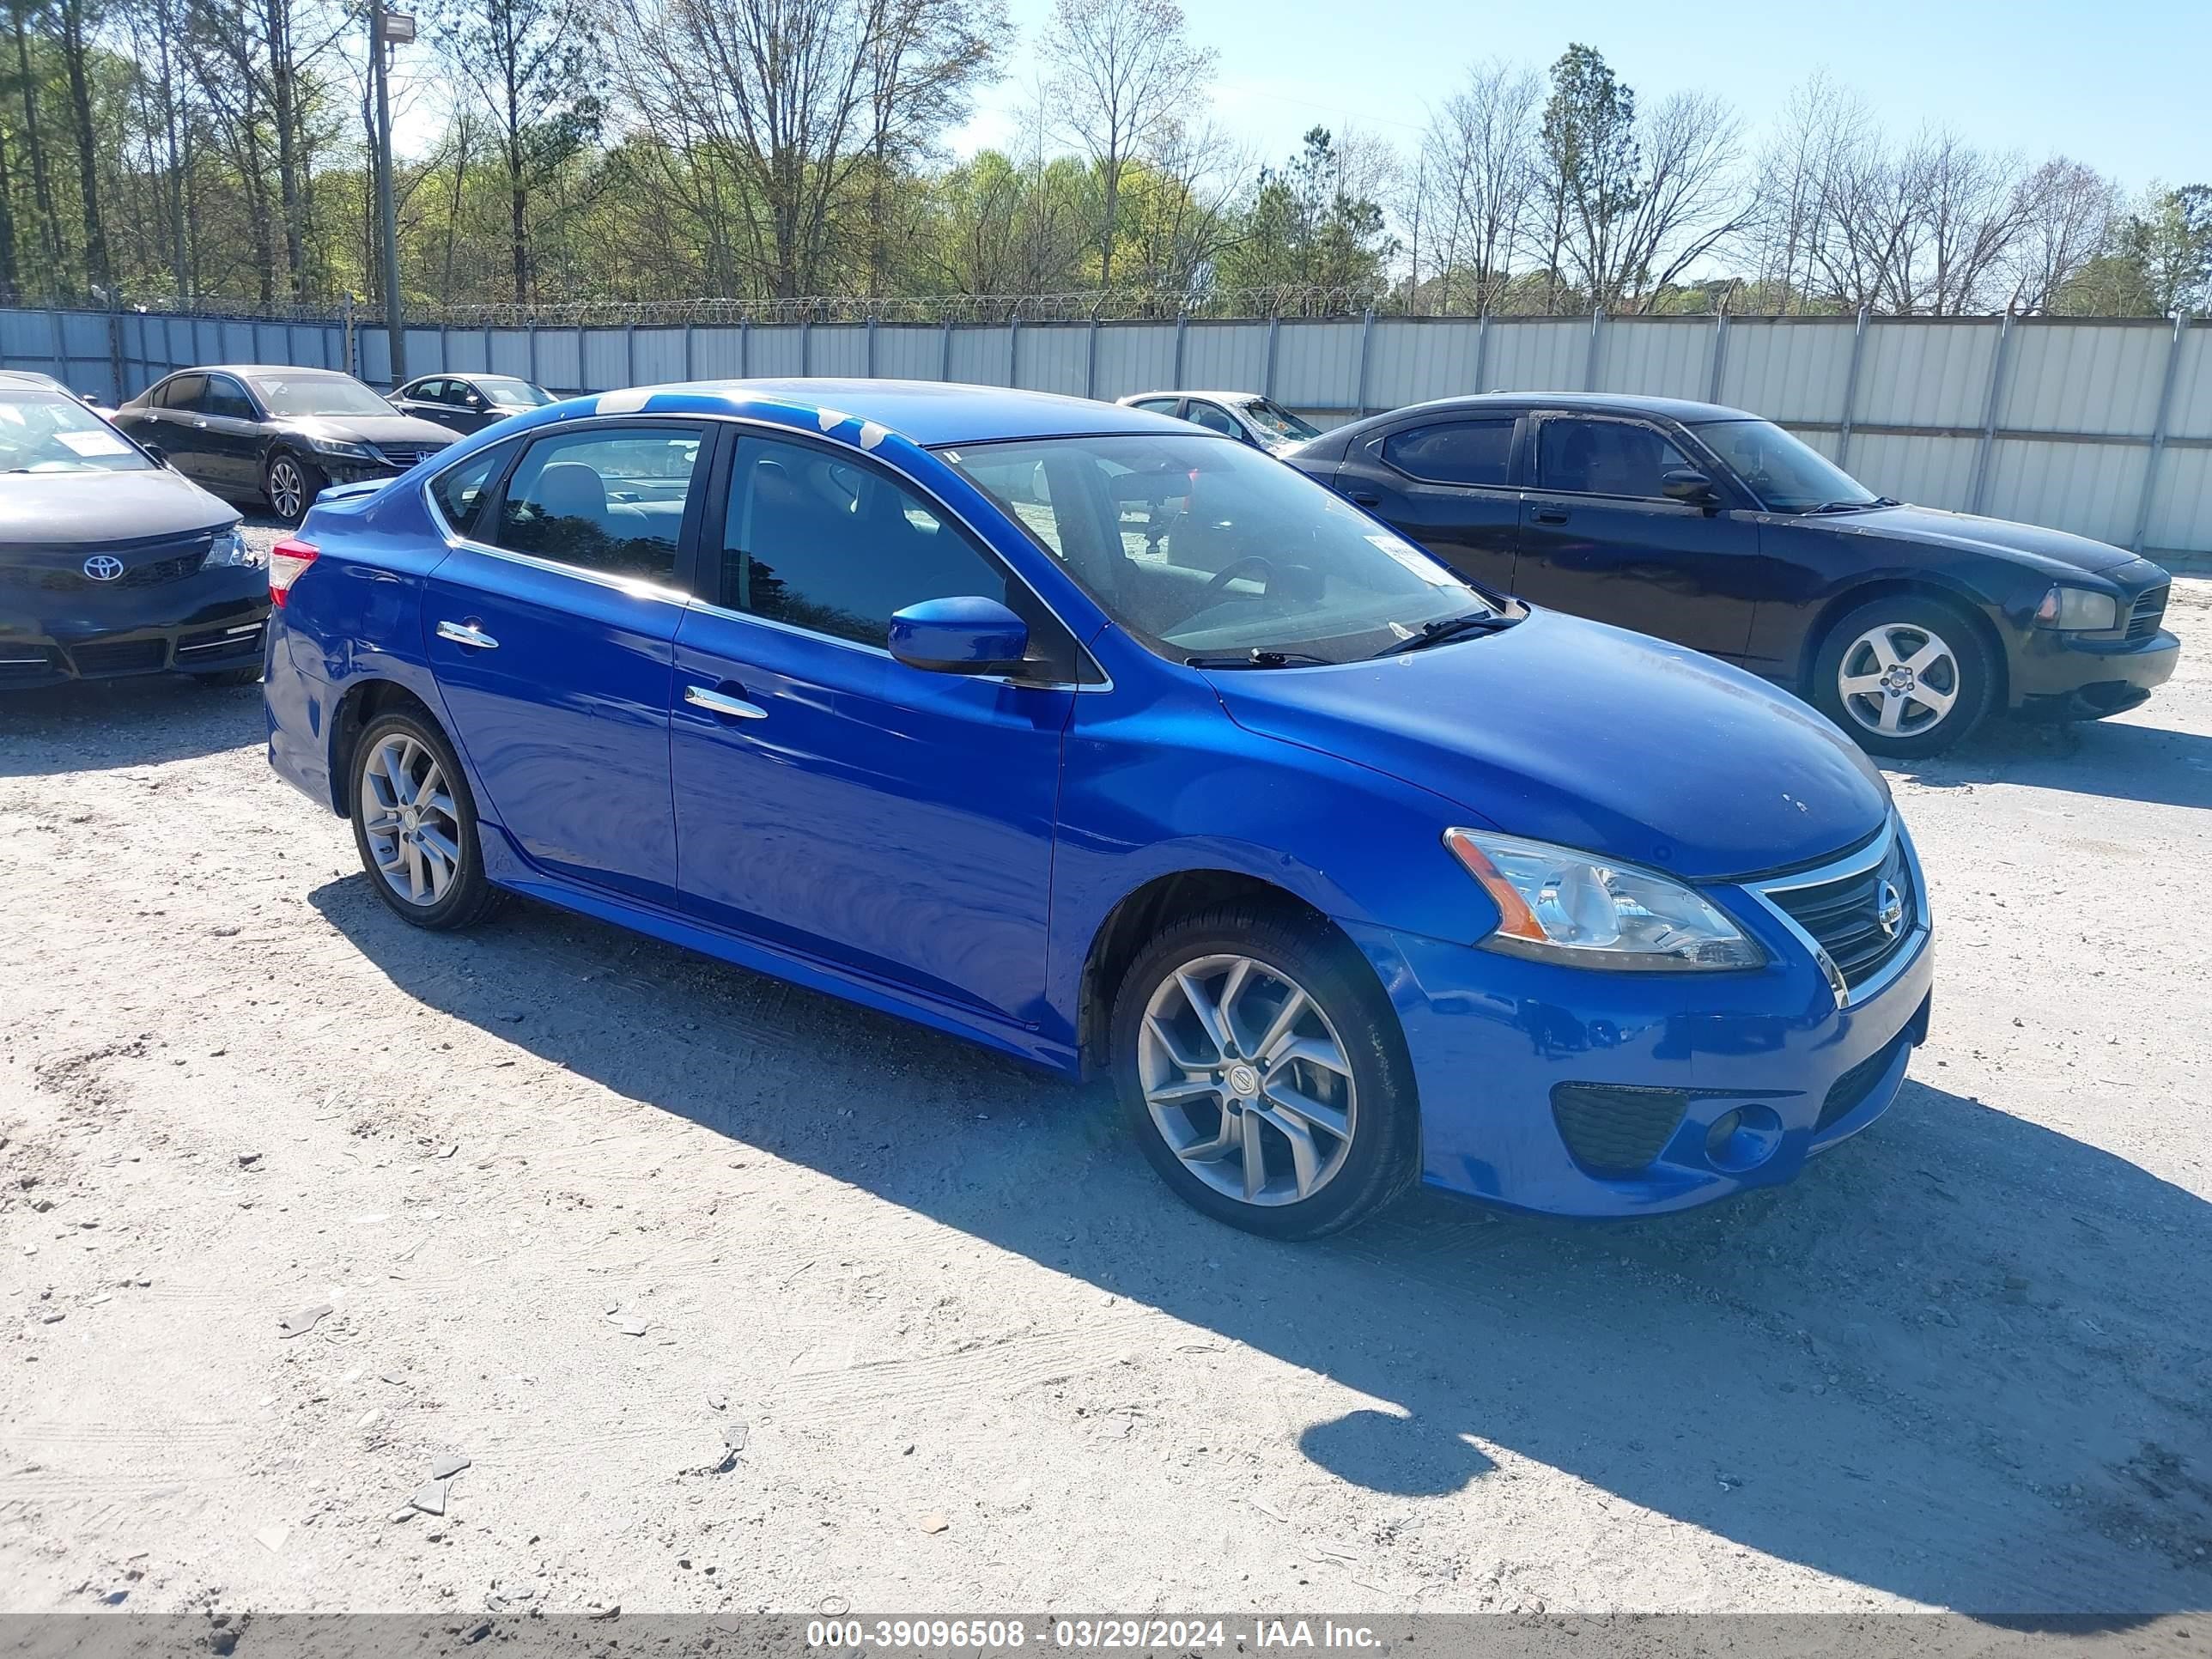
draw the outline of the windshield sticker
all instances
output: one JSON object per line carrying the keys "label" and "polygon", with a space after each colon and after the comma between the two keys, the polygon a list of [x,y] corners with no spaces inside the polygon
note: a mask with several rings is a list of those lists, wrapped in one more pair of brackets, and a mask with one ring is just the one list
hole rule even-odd
{"label": "windshield sticker", "polygon": [[58,432],[54,434],[57,440],[80,457],[129,454],[130,446],[118,435],[105,430]]}
{"label": "windshield sticker", "polygon": [[1457,579],[1413,544],[1396,536],[1377,534],[1366,537],[1367,541],[1432,586],[1447,586],[1458,585]]}

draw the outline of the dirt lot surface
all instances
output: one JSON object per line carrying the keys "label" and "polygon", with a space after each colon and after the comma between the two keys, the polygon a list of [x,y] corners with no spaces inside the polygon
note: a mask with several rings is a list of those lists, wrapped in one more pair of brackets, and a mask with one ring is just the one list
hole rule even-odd
{"label": "dirt lot surface", "polygon": [[957,1042],[553,910],[523,905],[472,936],[428,937],[398,922],[364,884],[348,834],[268,771],[258,692],[149,683],[15,696],[0,703],[0,1604],[10,1608],[947,1610],[2199,1608],[2212,1605],[2212,965],[2203,896],[2212,866],[2212,582],[2180,581],[2172,619],[2188,648],[2179,678],[2136,714],[2057,739],[2008,728],[1895,783],[1925,854],[1943,952],[1935,1030],[1895,1110],[1789,1188],[1679,1218],[1599,1227],[1500,1217],[1429,1200],[1322,1246],[1277,1247],[1210,1224],[1170,1198],[1114,1124],[1107,1101]]}

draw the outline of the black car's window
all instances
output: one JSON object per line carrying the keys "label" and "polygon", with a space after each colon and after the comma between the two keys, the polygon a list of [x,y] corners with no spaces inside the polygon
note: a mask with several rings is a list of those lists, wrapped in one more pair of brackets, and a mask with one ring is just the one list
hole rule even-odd
{"label": "black car's window", "polygon": [[555,401],[550,395],[532,383],[510,376],[485,376],[477,381],[474,387],[492,404],[503,408],[523,409],[539,406]]}
{"label": "black car's window", "polygon": [[1564,492],[1656,499],[1663,496],[1663,474],[1669,470],[1686,468],[1691,465],[1677,447],[1652,428],[1626,421],[1555,416],[1543,421],[1539,428],[1538,480],[1540,488]]}
{"label": "black car's window", "polygon": [[249,421],[256,418],[255,410],[242,386],[228,375],[214,374],[207,377],[205,392],[200,405],[202,411],[212,416]]}
{"label": "black car's window", "polygon": [[1502,487],[1509,483],[1515,419],[1510,418],[1448,422],[1407,428],[1388,435],[1382,446],[1382,459],[1398,471],[1425,482],[1455,485]]}
{"label": "black car's window", "polygon": [[1188,404],[1185,418],[1202,428],[1225,435],[1241,438],[1244,434],[1232,416],[1214,404],[1194,399]]}
{"label": "black car's window", "polygon": [[516,439],[483,450],[435,476],[428,488],[448,527],[458,535],[468,536],[476,533],[475,520],[487,492],[520,444]]}
{"label": "black car's window", "polygon": [[576,567],[673,586],[683,517],[699,475],[702,432],[693,427],[642,425],[579,431],[541,439],[528,447],[503,493],[499,512],[487,539],[501,547]]}
{"label": "black car's window", "polygon": [[1875,495],[1801,440],[1765,421],[1748,418],[1697,424],[1692,429],[1770,510],[1794,513],[1834,506],[1872,506],[1878,499]]}
{"label": "black car's window", "polygon": [[443,404],[446,400],[447,382],[442,379],[431,379],[416,383],[404,396],[413,401]]}
{"label": "black car's window", "polygon": [[206,376],[196,374],[176,376],[164,384],[158,400],[160,407],[183,411],[191,411],[199,409],[206,385]]}
{"label": "black car's window", "polygon": [[826,450],[796,443],[748,438],[738,447],[730,487],[721,562],[721,602],[728,607],[854,641],[883,647],[893,612],[925,599],[972,596],[995,599],[1021,611],[1019,585],[957,527],[889,477]]}

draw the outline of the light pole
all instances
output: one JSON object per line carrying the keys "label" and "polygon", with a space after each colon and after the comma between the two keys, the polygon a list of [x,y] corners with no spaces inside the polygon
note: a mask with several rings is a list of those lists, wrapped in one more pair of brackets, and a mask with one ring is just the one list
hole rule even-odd
{"label": "light pole", "polygon": [[388,85],[390,47],[415,39],[415,20],[412,15],[387,11],[382,0],[370,0],[371,61],[377,127],[375,149],[376,190],[382,250],[383,288],[387,333],[390,379],[396,386],[406,380],[404,330],[401,303],[394,194],[392,147]]}

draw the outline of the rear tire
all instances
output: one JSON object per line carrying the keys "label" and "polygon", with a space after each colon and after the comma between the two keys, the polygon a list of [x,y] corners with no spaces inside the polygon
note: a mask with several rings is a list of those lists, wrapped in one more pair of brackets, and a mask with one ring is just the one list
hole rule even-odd
{"label": "rear tire", "polygon": [[1115,1083],[1128,1126],[1169,1187],[1205,1214],[1248,1231],[1284,1240],[1313,1238],[1361,1222],[1402,1194],[1419,1176],[1419,1121],[1417,1092],[1400,1022],[1365,961],[1324,921],[1284,907],[1243,902],[1213,908],[1169,927],[1137,955],[1115,995],[1111,1039]]}
{"label": "rear tire", "polygon": [[272,514],[289,528],[301,523],[319,492],[329,483],[325,476],[312,465],[287,450],[272,456],[264,469],[264,494]]}
{"label": "rear tire", "polygon": [[1912,758],[1935,755],[1965,739],[1984,721],[1996,699],[1999,665],[1981,630],[1962,611],[1938,600],[1907,592],[1870,600],[1844,615],[1828,630],[1815,659],[1812,701],[1863,748],[1879,755]]}
{"label": "rear tire", "polygon": [[450,745],[434,724],[411,713],[380,715],[363,731],[352,753],[349,815],[360,857],[371,884],[391,909],[412,925],[434,931],[459,930],[484,920],[498,908],[505,896],[486,878],[475,809],[467,781]]}

